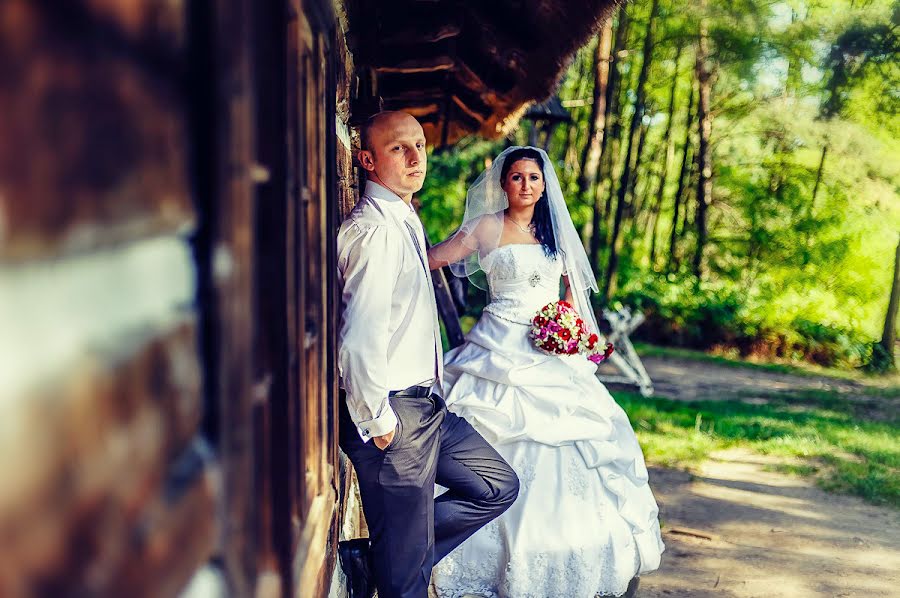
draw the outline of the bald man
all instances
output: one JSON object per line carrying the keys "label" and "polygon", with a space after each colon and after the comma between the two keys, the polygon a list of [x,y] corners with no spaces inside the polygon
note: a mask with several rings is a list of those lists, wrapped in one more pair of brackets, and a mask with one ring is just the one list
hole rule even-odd
{"label": "bald man", "polygon": [[[508,464],[465,420],[448,411],[440,395],[443,360],[435,298],[427,263],[422,225],[410,204],[413,194],[422,188],[426,172],[426,141],[420,123],[404,112],[382,112],[374,116],[362,127],[359,161],[369,178],[358,204],[343,223],[338,236],[338,263],[342,297],[343,318],[339,334],[339,367],[346,400],[340,404],[340,445],[356,468],[364,511],[370,534],[373,572],[379,598],[426,598],[432,566],[479,528],[506,510],[518,495],[518,479]],[[434,482],[450,489],[435,500]]]}

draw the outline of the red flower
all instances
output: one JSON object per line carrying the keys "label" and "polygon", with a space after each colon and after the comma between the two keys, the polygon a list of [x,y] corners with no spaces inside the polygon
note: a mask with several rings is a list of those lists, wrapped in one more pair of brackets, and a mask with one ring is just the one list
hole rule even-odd
{"label": "red flower", "polygon": [[597,342],[599,338],[597,334],[591,334],[589,337],[588,342],[592,345]]}
{"label": "red flower", "polygon": [[566,341],[570,340],[572,335],[568,329],[562,329],[558,334],[561,339],[565,341]]}
{"label": "red flower", "polygon": [[546,318],[541,316],[537,316],[534,320],[534,324],[540,327],[542,327],[547,324],[547,320]]}
{"label": "red flower", "polygon": [[576,325],[580,328],[582,328],[584,323],[582,319],[578,318],[577,320],[576,318]]}
{"label": "red flower", "polygon": [[563,300],[559,300],[558,303],[561,306],[568,308],[572,308],[571,304]]}

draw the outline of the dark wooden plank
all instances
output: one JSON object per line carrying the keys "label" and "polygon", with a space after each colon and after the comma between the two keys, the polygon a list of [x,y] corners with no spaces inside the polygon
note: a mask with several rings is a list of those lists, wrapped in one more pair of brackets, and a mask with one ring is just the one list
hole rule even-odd
{"label": "dark wooden plank", "polygon": [[[137,516],[128,539],[129,558],[124,559],[102,591],[89,593],[140,598],[155,598],[161,596],[174,596],[185,586],[193,573],[209,559],[215,549],[221,522],[217,516],[221,495],[221,473],[206,442],[198,438],[172,462],[168,469],[160,492]],[[66,585],[58,595],[72,595],[72,585]],[[109,557],[116,558],[116,554],[110,550]],[[85,526],[94,525],[87,520]]]}
{"label": "dark wooden plank", "polygon": [[212,184],[205,199],[209,230],[209,269],[211,286],[204,307],[215,343],[206,354],[210,393],[218,408],[218,449],[222,462],[225,501],[222,555],[231,596],[253,596],[258,569],[256,528],[258,513],[254,498],[253,408],[254,382],[252,361],[254,324],[253,319],[254,246],[253,229],[253,117],[251,59],[252,2],[248,0],[217,0],[206,10],[198,10],[197,21],[209,21],[208,53],[212,58],[212,98],[206,108],[213,115],[214,125],[207,133],[206,144],[213,156],[210,177]]}
{"label": "dark wooden plank", "polygon": [[432,279],[434,284],[437,303],[439,314],[444,325],[450,347],[454,348],[463,344],[465,339],[461,327],[459,319],[459,315],[456,308],[444,269],[440,269],[432,271]]}
{"label": "dark wooden plank", "polygon": [[188,576],[175,570],[155,569],[132,543],[138,533],[195,535],[193,542],[182,547],[178,541],[163,549],[147,544],[153,553],[177,553],[186,572],[197,568],[210,555],[212,534],[204,532],[215,524],[214,489],[206,487],[201,511],[164,530],[145,530],[147,516],[161,500],[177,510],[184,494],[169,477],[185,478],[183,468],[169,469],[191,445],[200,417],[200,381],[193,323],[189,321],[167,332],[159,331],[142,342],[126,330],[120,343],[109,343],[88,352],[55,381],[22,396],[5,398],[5,420],[15,425],[0,435],[0,446],[17,445],[15,452],[4,449],[0,477],[0,547],[5,563],[0,569],[0,595],[15,595],[16,587],[45,595],[118,595],[110,590],[122,571],[132,568],[157,584],[182,584]]}
{"label": "dark wooden plank", "polygon": [[[448,342],[452,349],[463,344],[465,339],[460,325],[459,316],[450,287],[448,276],[452,276],[447,267],[431,271],[439,317],[443,323]],[[431,247],[431,243],[426,231],[425,236],[427,247]]]}
{"label": "dark wooden plank", "polygon": [[[189,230],[195,218],[190,199],[184,106],[180,83],[183,67],[177,42],[184,34],[181,3],[114,3],[95,1],[86,5],[12,0],[0,4],[0,115],[0,227],[0,260],[27,260],[112,245],[142,237]],[[155,12],[146,7],[152,4],[169,7]],[[159,48],[165,39],[177,43]]]}

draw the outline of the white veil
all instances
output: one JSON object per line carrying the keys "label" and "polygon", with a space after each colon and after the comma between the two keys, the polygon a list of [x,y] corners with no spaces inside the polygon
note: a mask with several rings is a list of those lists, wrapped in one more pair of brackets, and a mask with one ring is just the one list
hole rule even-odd
{"label": "white veil", "polygon": [[539,154],[543,162],[542,168],[545,184],[545,195],[549,205],[553,233],[558,253],[557,258],[562,260],[563,274],[567,275],[575,306],[590,332],[600,333],[590,301],[590,292],[598,292],[598,286],[584,247],[571,219],[562,191],[551,160],[543,149],[531,147],[512,146],[503,151],[493,162],[490,168],[482,172],[467,192],[466,207],[463,221],[456,235],[461,235],[461,241],[474,252],[465,259],[450,265],[452,272],[459,277],[467,277],[474,285],[485,288],[477,276],[480,271],[490,273],[491,261],[488,257],[491,251],[497,248],[503,228],[503,214],[509,203],[502,188],[500,174],[507,156],[513,151],[530,148]]}

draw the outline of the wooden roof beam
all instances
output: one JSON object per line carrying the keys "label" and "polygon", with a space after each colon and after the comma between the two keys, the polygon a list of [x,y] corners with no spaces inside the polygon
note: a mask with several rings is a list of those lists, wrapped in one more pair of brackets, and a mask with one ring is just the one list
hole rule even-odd
{"label": "wooden roof beam", "polygon": [[385,99],[383,107],[386,110],[399,110],[407,113],[418,119],[421,119],[430,115],[439,113],[441,110],[441,104],[436,102],[417,104],[410,104],[406,102],[401,102]]}
{"label": "wooden roof beam", "polygon": [[478,122],[479,126],[484,123],[486,118],[491,114],[483,115],[467,106],[456,94],[452,95],[452,100],[454,103],[462,112]]}
{"label": "wooden roof beam", "polygon": [[[462,30],[459,25],[452,23],[436,23],[431,26],[420,27],[415,30],[414,38],[417,43],[436,43],[455,38],[459,36]],[[385,36],[380,39],[380,43],[385,45],[396,44],[407,44],[413,36],[409,31],[401,30],[391,35]]]}
{"label": "wooden roof beam", "polygon": [[449,95],[456,104],[465,112],[479,121],[483,121],[493,113],[493,109],[469,90],[456,85],[452,85],[445,89],[438,89],[426,90],[421,93],[410,91],[395,93],[381,93],[386,104],[401,106],[405,105],[414,106],[441,102]]}
{"label": "wooden roof beam", "polygon": [[379,73],[398,73],[407,74],[446,71],[454,70],[456,66],[456,60],[449,56],[437,56],[426,58],[414,58],[392,63],[383,63],[375,66],[375,70]]}

